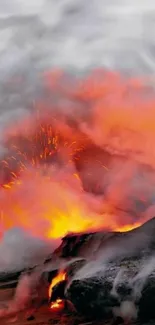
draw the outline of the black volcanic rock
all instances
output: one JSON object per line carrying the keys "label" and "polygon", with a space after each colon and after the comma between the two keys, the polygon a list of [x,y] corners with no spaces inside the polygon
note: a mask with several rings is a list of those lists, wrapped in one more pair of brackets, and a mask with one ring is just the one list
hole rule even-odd
{"label": "black volcanic rock", "polygon": [[[122,301],[133,301],[137,309],[139,319],[144,320],[155,319],[155,311],[154,307],[155,301],[155,275],[152,275],[152,272],[148,273],[146,282],[142,288],[141,294],[138,298],[134,294],[134,284],[133,280],[141,270],[143,262],[153,254],[155,246],[155,217],[142,226],[126,233],[106,233],[102,232],[98,233],[85,234],[85,236],[79,234],[75,235],[69,235],[64,238],[62,244],[57,251],[60,257],[67,256],[67,250],[69,257],[77,255],[86,257],[86,252],[94,252],[91,255],[87,254],[87,260],[85,259],[84,263],[80,268],[80,273],[74,272],[73,280],[67,291],[66,296],[74,304],[76,309],[82,314],[88,316],[96,318],[97,317],[110,316],[113,312],[113,308],[121,306]],[[94,267],[95,263],[103,263],[104,267],[104,271],[96,272],[92,270],[92,275],[91,272],[91,268]],[[115,283],[115,280],[122,268],[124,274],[119,279],[118,283]],[[85,271],[85,265],[88,265],[87,269]],[[90,272],[87,278],[87,271]],[[86,246],[90,249],[87,251]]]}
{"label": "black volcanic rock", "polygon": [[142,291],[140,299],[138,305],[139,303],[139,318],[146,321],[148,320],[155,319],[155,278],[154,276],[150,276],[149,278],[148,276],[147,282],[146,282]]}
{"label": "black volcanic rock", "polygon": [[[51,283],[52,279],[58,274],[59,266],[67,271],[67,283],[63,282],[52,289],[55,296],[51,297],[52,300],[60,296],[67,299],[73,303],[77,311],[88,318],[95,318],[112,317],[115,308],[119,309],[123,301],[133,301],[139,311],[138,315],[141,321],[145,320],[155,319],[155,276],[151,270],[146,277],[140,293],[138,297],[134,295],[134,280],[141,270],[142,264],[148,257],[154,255],[155,243],[155,217],[137,229],[124,233],[118,232],[100,232],[81,234],[71,234],[64,237],[61,244],[57,249],[46,261],[43,273],[48,283]],[[18,281],[21,272],[8,274],[9,281]],[[3,274],[1,278],[3,282],[7,285],[7,274]],[[60,259],[60,264],[56,262]],[[52,266],[50,271],[50,262]],[[27,270],[29,273],[33,270]]]}
{"label": "black volcanic rock", "polygon": [[76,260],[72,262],[67,266],[66,270],[69,277],[69,278],[74,276],[78,270],[80,270],[86,263],[87,262],[86,259],[81,258],[81,259]]}
{"label": "black volcanic rock", "polygon": [[92,318],[99,318],[105,316],[110,317],[108,316],[112,316],[112,308],[115,306],[119,306],[119,303],[117,299],[109,294],[112,288],[112,285],[109,280],[104,282],[102,278],[99,279],[98,277],[93,277],[89,279],[79,280],[74,280],[67,293],[67,298],[71,300],[78,312],[88,317],[88,316]]}
{"label": "black volcanic rock", "polygon": [[[90,264],[87,269],[83,268],[82,272],[77,274],[77,278],[73,279],[73,280],[66,293],[66,297],[71,300],[75,307],[80,313],[90,317],[99,318],[104,316],[109,317],[107,316],[113,315],[113,307],[119,307],[122,301],[132,299],[132,287],[129,282],[129,279],[135,276],[138,270],[137,264],[133,259],[131,268],[124,269],[124,265],[120,263],[116,264],[111,262],[107,264],[103,271],[101,266],[101,271],[93,274],[93,269],[92,272],[92,276],[90,273],[88,278],[87,275],[87,271],[91,270],[92,265]],[[121,269],[124,270],[124,274],[122,274],[117,284],[114,285],[114,282]]]}
{"label": "black volcanic rock", "polygon": [[130,262],[130,266],[125,272],[124,276],[121,276],[117,284],[114,282],[118,273],[120,270],[121,266],[115,266],[115,263],[109,264],[106,268],[105,273],[102,272],[88,278],[74,279],[67,291],[66,296],[74,305],[77,311],[81,314],[92,319],[112,317],[116,316],[114,310],[116,309],[120,310],[121,304],[126,301],[133,302],[137,311],[137,316],[140,322],[155,320],[155,274],[148,275],[147,280],[144,285],[140,291],[140,295],[135,295],[135,291],[134,285],[131,281],[134,277],[140,271],[141,261],[137,261],[137,264],[134,260]]}
{"label": "black volcanic rock", "polygon": [[109,252],[115,251],[114,255],[119,255],[127,257],[127,255],[130,257],[140,258],[144,254],[148,255],[155,247],[155,218],[153,218],[147,222],[143,225],[137,228],[127,232],[106,232],[104,231],[87,233],[83,234],[71,234],[67,235],[62,239],[62,243],[56,250],[52,256],[63,258],[70,258],[77,257],[89,259],[97,258],[95,257],[102,252],[104,255]]}

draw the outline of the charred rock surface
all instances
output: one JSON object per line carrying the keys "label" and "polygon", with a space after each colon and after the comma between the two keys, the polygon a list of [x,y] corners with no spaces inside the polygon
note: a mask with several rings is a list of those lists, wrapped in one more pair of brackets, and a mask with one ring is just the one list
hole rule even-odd
{"label": "charred rock surface", "polygon": [[119,304],[116,298],[109,295],[110,290],[112,289],[112,284],[108,281],[104,282],[104,286],[102,280],[97,278],[90,278],[92,279],[78,280],[74,280],[70,288],[67,293],[67,297],[71,300],[78,312],[91,318],[99,318],[104,316],[109,317],[107,316],[112,316],[112,307],[116,306],[120,305]]}
{"label": "charred rock surface", "polygon": [[[70,286],[67,291],[66,296],[74,305],[77,311],[88,318],[93,319],[110,318],[108,317],[116,318],[122,316],[121,311],[121,306],[123,302],[132,302],[134,305],[137,312],[137,319],[141,322],[150,321],[155,319],[155,277],[149,277],[140,294],[140,296],[135,297],[134,292],[134,287],[130,283],[129,273],[126,279],[121,279],[119,283],[114,286],[114,274],[109,274],[109,276],[105,276],[97,275],[87,279],[82,279],[74,280]],[[132,312],[131,314],[131,321],[132,319]],[[134,270],[132,270],[134,275]]]}
{"label": "charred rock surface", "polygon": [[[140,283],[141,289],[139,289],[140,294],[135,293],[135,286],[138,286],[138,279],[136,283],[133,280],[140,271],[144,261],[148,259],[153,254],[155,246],[155,218],[154,218],[142,226],[126,233],[104,233],[106,232],[83,234],[69,235],[63,238],[62,245],[57,249],[56,253],[62,258],[73,257],[77,256],[84,257],[83,264],[73,273],[73,280],[71,284],[68,288],[66,294],[67,299],[71,300],[77,310],[82,314],[92,318],[114,315],[115,308],[120,309],[123,301],[132,301],[137,311],[139,320],[146,320],[155,319],[155,276],[151,270],[147,277],[142,278]],[[106,266],[103,272],[97,273],[92,271],[92,275],[87,276],[88,268],[90,273],[95,264],[95,260]],[[117,281],[115,280],[122,269],[123,272]],[[87,270],[83,270],[86,263],[87,265]],[[92,266],[91,260],[94,261]],[[102,270],[102,265],[99,266]],[[80,273],[78,272],[80,268]]]}
{"label": "charred rock surface", "polygon": [[[153,254],[155,246],[155,218],[154,218],[142,226],[126,233],[112,232],[101,232],[82,234],[72,234],[64,237],[61,244],[51,257],[48,257],[44,265],[46,266],[47,261],[54,263],[57,258],[67,262],[65,268],[67,275],[67,281],[63,281],[55,286],[52,291],[51,302],[59,298],[71,301],[78,313],[87,318],[95,319],[105,317],[109,318],[115,315],[115,309],[120,310],[122,302],[127,301],[132,301],[137,309],[139,319],[147,321],[151,319],[155,319],[155,276],[152,271],[145,277],[145,281],[140,283],[141,288],[138,295],[134,293],[138,282],[133,281],[141,270],[141,266],[146,259]],[[1,285],[7,285],[7,281],[16,283],[22,272],[7,274],[3,274],[1,278],[3,283]],[[52,279],[58,274],[58,267],[44,272],[43,277],[45,276],[48,283],[51,283]],[[27,270],[29,274],[34,270]]]}
{"label": "charred rock surface", "polygon": [[124,255],[125,258],[140,258],[146,255],[151,254],[155,247],[155,217],[140,227],[130,231],[126,232],[104,232],[106,231],[88,233],[80,234],[70,234],[64,237],[61,244],[55,251],[48,259],[49,262],[53,257],[65,258],[63,259],[78,257],[82,258],[91,259],[96,258],[100,253],[104,256],[109,255],[112,259],[116,256],[120,255],[122,259]]}
{"label": "charred rock surface", "polygon": [[155,318],[155,276],[150,276],[147,281],[143,288],[139,302],[139,317],[140,319],[145,321],[150,320],[154,320]]}
{"label": "charred rock surface", "polygon": [[[124,302],[128,302],[133,304],[137,314],[137,320],[142,324],[150,321],[155,320],[155,273],[153,269],[142,277],[136,277],[141,272],[141,268],[144,261],[140,259],[138,260],[130,258],[130,259],[117,262],[119,263],[112,262],[108,263],[104,271],[88,277],[84,277],[84,272],[80,272],[68,288],[66,292],[66,297],[72,302],[79,313],[91,319],[113,317],[122,317],[122,311],[121,309]],[[136,312],[132,310],[131,312],[131,320],[133,315],[132,314]]]}
{"label": "charred rock surface", "polygon": [[129,282],[129,277],[133,277],[136,273],[138,269],[134,262],[131,269],[124,270],[124,274],[120,275],[119,281],[115,284],[115,280],[121,268],[125,267],[121,265],[115,265],[115,263],[111,263],[107,266],[105,270],[89,277],[90,278],[80,278],[84,272],[80,273],[79,279],[74,279],[66,293],[67,298],[71,300],[75,307],[80,313],[90,317],[91,318],[97,318],[114,316],[113,312],[113,308],[120,306],[122,301],[127,300],[133,299],[132,294],[132,287]]}

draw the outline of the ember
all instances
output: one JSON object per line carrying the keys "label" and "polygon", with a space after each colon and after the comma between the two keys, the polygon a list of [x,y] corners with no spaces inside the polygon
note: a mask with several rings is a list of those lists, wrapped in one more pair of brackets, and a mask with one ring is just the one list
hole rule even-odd
{"label": "ember", "polygon": [[58,299],[54,302],[52,302],[50,308],[53,309],[59,309],[64,307],[64,303],[63,300],[59,299]]}

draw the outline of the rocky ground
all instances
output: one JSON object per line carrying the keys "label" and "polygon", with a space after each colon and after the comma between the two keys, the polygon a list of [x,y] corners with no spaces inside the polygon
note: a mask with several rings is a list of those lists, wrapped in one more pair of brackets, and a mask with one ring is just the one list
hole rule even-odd
{"label": "rocky ground", "polygon": [[71,285],[69,285],[66,291],[66,297],[72,301],[78,312],[92,319],[103,318],[118,316],[124,317],[124,307],[127,302],[128,307],[131,311],[133,318],[139,318],[142,323],[148,320],[155,318],[154,306],[155,282],[155,276],[154,272],[155,266],[154,256],[153,258],[155,243],[154,237],[155,227],[155,220],[154,218],[142,226],[126,233],[106,233],[102,232],[85,234],[69,235],[64,238],[59,248],[55,251],[55,255],[65,259],[79,257],[82,259],[72,263],[67,269],[72,276]]}
{"label": "rocky ground", "polygon": [[[45,287],[52,279],[62,267],[67,273],[67,286],[65,290],[65,297],[72,302],[76,309],[76,313],[67,314],[55,314],[49,308],[47,300],[44,305],[32,311],[33,303],[28,305],[23,312],[13,314],[10,319],[4,318],[3,324],[8,324],[10,321],[16,324],[25,324],[29,323],[36,324],[53,324],[57,323],[78,324],[88,321],[107,320],[111,322],[119,321],[126,318],[132,322],[139,319],[142,324],[155,318],[155,312],[154,308],[155,300],[155,260],[153,255],[155,244],[154,234],[155,230],[155,219],[153,219],[142,226],[136,229],[126,233],[109,233],[101,232],[95,233],[70,235],[65,237],[62,241],[62,243],[54,253],[46,259],[40,268],[42,276],[38,278],[39,286],[39,302],[35,302],[35,306],[39,306],[40,301],[44,300],[47,292]],[[23,271],[1,274],[0,293],[0,301],[1,307],[14,299],[15,291],[19,279]],[[31,270],[31,275],[35,278],[37,267]],[[55,293],[60,292],[59,288],[59,284],[53,288]],[[30,270],[24,270],[24,274],[30,274]]]}

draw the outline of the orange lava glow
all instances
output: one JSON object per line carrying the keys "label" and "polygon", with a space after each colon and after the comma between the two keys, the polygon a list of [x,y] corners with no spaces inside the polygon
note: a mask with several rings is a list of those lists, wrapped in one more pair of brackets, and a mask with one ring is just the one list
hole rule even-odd
{"label": "orange lava glow", "polygon": [[63,300],[59,299],[55,300],[57,301],[51,303],[50,309],[59,309],[64,307],[64,305]]}
{"label": "orange lava glow", "polygon": [[[83,80],[74,80],[59,71],[46,74],[43,81],[48,95],[36,103],[31,117],[23,118],[14,125],[5,130],[4,136],[7,153],[1,158],[0,165],[0,231],[3,235],[5,230],[18,226],[39,237],[47,239],[59,238],[71,232],[84,232],[90,230],[94,231],[104,229],[122,231],[127,231],[137,227],[155,215],[155,209],[153,196],[155,184],[155,152],[154,148],[155,138],[155,94],[151,87],[151,80],[128,79],[116,73],[101,71],[94,72]],[[58,274],[58,281],[66,275]],[[51,283],[50,289],[51,291],[55,282]]]}
{"label": "orange lava glow", "polygon": [[60,282],[65,280],[66,278],[66,272],[65,272],[62,270],[61,270],[56,277],[54,277],[49,287],[49,293],[48,291],[49,298],[49,300],[52,294],[53,287]]}
{"label": "orange lava glow", "polygon": [[140,222],[138,223],[130,224],[122,226],[123,227],[118,227],[117,229],[117,226],[115,230],[121,232],[127,232],[134,229],[138,228],[141,224]]}

